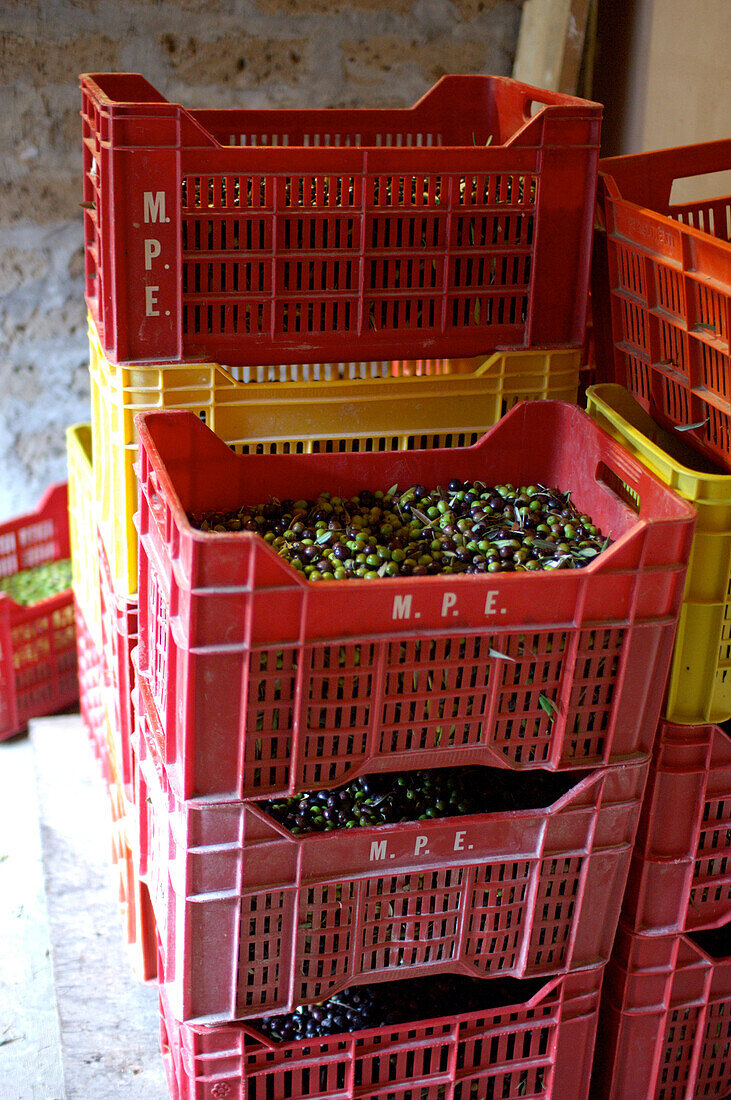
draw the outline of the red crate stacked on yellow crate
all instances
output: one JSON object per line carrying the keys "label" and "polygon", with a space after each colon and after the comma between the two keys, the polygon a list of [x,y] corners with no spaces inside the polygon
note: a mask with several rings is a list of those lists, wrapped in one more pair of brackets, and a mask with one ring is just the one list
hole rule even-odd
{"label": "red crate stacked on yellow crate", "polygon": [[[87,305],[89,310],[93,505],[99,582],[100,681],[129,828],[134,877],[155,914],[163,1051],[171,1096],[333,1098],[519,1096],[588,1100],[602,982],[618,922],[681,604],[695,511],[576,406],[584,339],[601,108],[597,105],[494,77],[447,77],[410,110],[185,110],[133,73],[82,76]],[[258,535],[194,532],[187,512],[329,489],[333,494],[491,476],[517,485],[555,481],[604,526],[613,543],[582,571],[311,582],[280,559]],[[275,818],[272,803],[302,792],[342,791],[354,778],[476,765],[514,796],[479,813],[298,836]],[[149,965],[149,920],[133,934]]]}

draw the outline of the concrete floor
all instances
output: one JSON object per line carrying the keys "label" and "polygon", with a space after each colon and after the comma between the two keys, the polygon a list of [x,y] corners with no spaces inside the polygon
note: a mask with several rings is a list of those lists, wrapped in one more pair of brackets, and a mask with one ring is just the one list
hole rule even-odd
{"label": "concrete floor", "polygon": [[109,813],[101,776],[78,714],[34,720],[29,735],[0,744],[0,1100],[119,1100],[166,1100],[168,1095],[158,1044],[158,1013],[156,988],[136,981],[129,966],[111,870]]}

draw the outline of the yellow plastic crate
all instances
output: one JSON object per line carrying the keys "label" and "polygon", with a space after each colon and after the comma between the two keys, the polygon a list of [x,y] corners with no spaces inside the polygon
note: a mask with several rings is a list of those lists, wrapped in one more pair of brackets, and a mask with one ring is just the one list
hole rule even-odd
{"label": "yellow plastic crate", "polygon": [[662,480],[696,508],[697,518],[668,684],[664,718],[678,724],[720,723],[731,717],[731,475],[723,472],[677,437],[659,427],[625,388],[615,384],[597,384],[587,390],[587,409],[593,419]]}
{"label": "yellow plastic crate", "polygon": [[92,451],[92,430],[90,424],[75,424],[66,429],[66,446],[67,454],[69,530],[72,564],[72,584],[75,598],[97,651],[101,650],[102,641],[99,564],[98,558]]}
{"label": "yellow plastic crate", "polygon": [[137,538],[132,518],[137,506],[135,415],[146,410],[190,409],[235,450],[262,453],[407,449],[471,445],[519,400],[550,399],[576,402],[582,348],[499,352],[471,359],[315,364],[237,368],[236,373],[215,363],[118,365],[107,360],[90,321],[90,372],[97,517],[117,595],[133,595],[137,590]]}

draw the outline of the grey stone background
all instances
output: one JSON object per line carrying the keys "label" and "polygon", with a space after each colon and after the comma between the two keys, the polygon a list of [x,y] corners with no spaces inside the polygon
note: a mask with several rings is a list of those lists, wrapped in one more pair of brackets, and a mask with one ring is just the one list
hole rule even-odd
{"label": "grey stone background", "polygon": [[167,98],[191,108],[222,107],[410,106],[446,72],[511,75],[523,0],[147,0],[0,0],[0,424],[0,521],[34,508],[48,483],[66,480],[66,426],[90,420],[86,315],[83,297],[83,256],[80,97],[78,77],[81,72],[140,71]]}

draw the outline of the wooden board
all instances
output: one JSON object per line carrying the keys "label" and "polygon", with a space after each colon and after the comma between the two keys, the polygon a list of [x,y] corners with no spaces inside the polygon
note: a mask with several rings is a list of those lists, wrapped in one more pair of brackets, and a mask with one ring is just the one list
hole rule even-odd
{"label": "wooden board", "polygon": [[517,80],[546,89],[574,95],[578,92],[587,27],[593,0],[526,0],[523,7],[516,56],[512,75]]}

